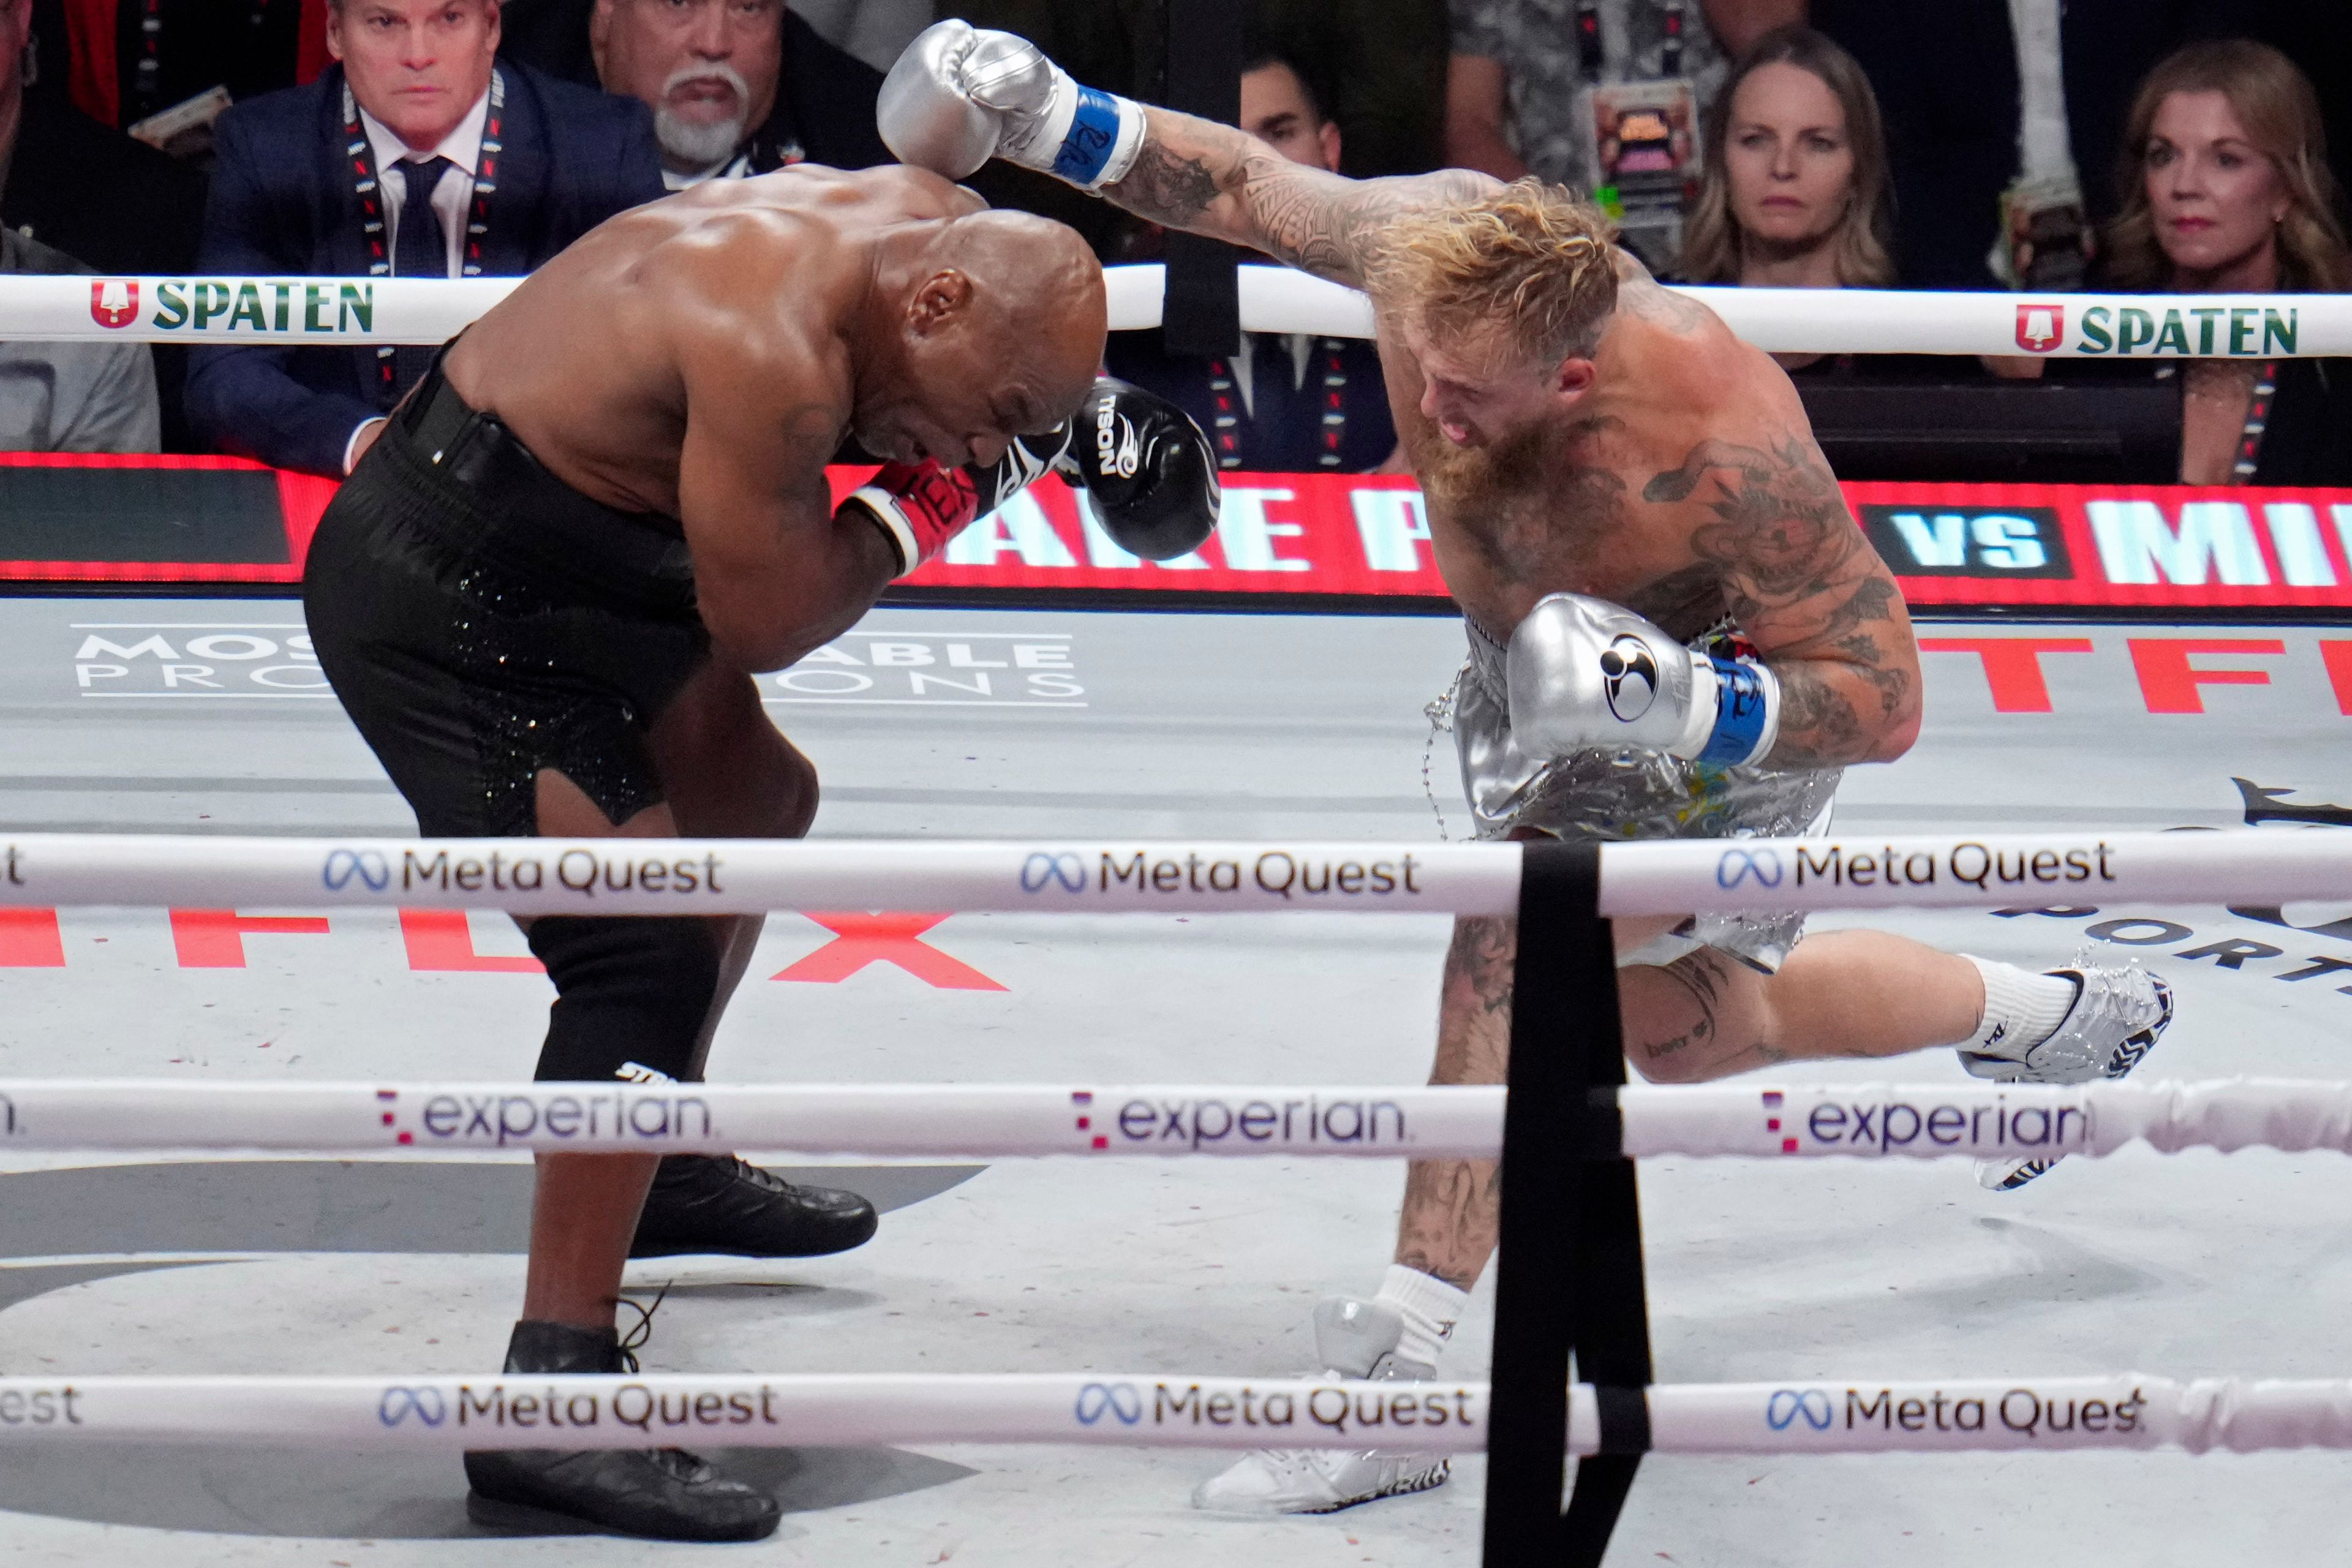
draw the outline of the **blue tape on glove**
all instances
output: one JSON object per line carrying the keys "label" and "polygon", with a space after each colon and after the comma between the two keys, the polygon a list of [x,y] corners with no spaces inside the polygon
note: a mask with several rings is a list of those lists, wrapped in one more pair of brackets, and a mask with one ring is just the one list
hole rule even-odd
{"label": "blue tape on glove", "polygon": [[1709,656],[1719,685],[1717,714],[1710,738],[1697,761],[1720,765],[1737,765],[1750,762],[1764,734],[1769,718],[1769,693],[1764,679],[1750,663]]}
{"label": "blue tape on glove", "polygon": [[1052,172],[1058,177],[1090,188],[1100,175],[1116,145],[1119,131],[1121,100],[1113,95],[1083,86],[1079,90],[1076,115],[1055,157]]}

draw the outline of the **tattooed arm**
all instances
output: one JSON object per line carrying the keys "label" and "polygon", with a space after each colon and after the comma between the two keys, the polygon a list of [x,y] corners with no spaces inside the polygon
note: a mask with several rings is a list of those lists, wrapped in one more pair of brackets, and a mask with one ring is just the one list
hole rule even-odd
{"label": "tattooed arm", "polygon": [[1692,537],[1696,552],[1720,570],[1726,605],[1780,679],[1782,702],[1778,740],[1766,763],[1783,768],[1894,760],[1906,752],[1917,734],[1920,713],[1920,673],[1907,610],[1893,576],[1853,522],[1827,465],[1809,436],[1796,430],[1761,448],[1713,438],[1697,444],[1679,466],[1649,480],[1643,498],[1653,502],[1687,502],[1713,515]]}
{"label": "tattooed arm", "polygon": [[1360,182],[1289,161],[1256,137],[1216,122],[1154,107],[1148,110],[1148,134],[1132,167],[1118,182],[1102,187],[1102,194],[1125,209],[1154,222],[1252,248],[1320,277],[1361,288],[1366,242],[1387,218],[1397,213],[1473,197],[1496,184],[1488,176],[1461,170]]}

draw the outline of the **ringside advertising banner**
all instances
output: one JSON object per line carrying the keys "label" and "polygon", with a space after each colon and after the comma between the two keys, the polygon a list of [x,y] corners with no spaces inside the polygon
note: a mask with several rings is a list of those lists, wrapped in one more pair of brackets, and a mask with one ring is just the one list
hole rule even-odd
{"label": "ringside advertising banner", "polygon": [[[2230,611],[2352,609],[2352,489],[1851,482],[1842,487],[1853,516],[1918,607]],[[1196,552],[1164,563],[1143,562],[1122,550],[1102,531],[1085,498],[1050,477],[966,531],[907,583],[913,588],[975,593],[1210,594],[1245,607],[1253,596],[1309,597],[1427,609],[1445,601],[1423,494],[1409,477],[1226,473],[1217,534]],[[0,580],[292,584],[333,489],[333,481],[265,469],[238,458],[0,454]],[[866,478],[865,469],[837,468],[830,475],[836,499]],[[143,468],[171,471],[170,484],[140,483]]]}

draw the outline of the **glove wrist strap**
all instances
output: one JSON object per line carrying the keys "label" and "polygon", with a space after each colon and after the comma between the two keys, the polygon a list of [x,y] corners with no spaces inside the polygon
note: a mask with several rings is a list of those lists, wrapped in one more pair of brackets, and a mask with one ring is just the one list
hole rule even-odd
{"label": "glove wrist strap", "polygon": [[1046,127],[1049,137],[1056,128],[1062,133],[1036,150],[1052,155],[1045,171],[1082,189],[1095,191],[1123,177],[1133,165],[1145,134],[1145,116],[1140,105],[1123,98],[1070,81],[1067,97],[1072,106],[1066,123],[1058,113]]}
{"label": "glove wrist strap", "polygon": [[1694,753],[1697,761],[1728,767],[1752,764],[1769,753],[1777,741],[1780,696],[1777,675],[1759,660],[1695,656],[1695,716],[1711,706],[1714,710],[1706,726],[1704,746]]}
{"label": "glove wrist strap", "polygon": [[854,491],[845,504],[855,503],[883,533],[897,552],[899,564],[893,575],[894,580],[905,577],[921,564],[919,543],[916,532],[895,497],[880,487],[869,485]]}

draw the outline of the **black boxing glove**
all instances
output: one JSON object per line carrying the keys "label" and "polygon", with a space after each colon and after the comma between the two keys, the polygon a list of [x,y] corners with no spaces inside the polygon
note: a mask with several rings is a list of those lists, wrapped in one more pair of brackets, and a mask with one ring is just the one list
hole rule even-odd
{"label": "black boxing glove", "polygon": [[1106,534],[1124,550],[1145,560],[1164,561],[1191,552],[1211,537],[1218,521],[1221,496],[1216,461],[1207,437],[1179,406],[1146,390],[1113,378],[1098,377],[1072,421],[1072,437],[1055,463],[1055,470],[1087,491]]}

